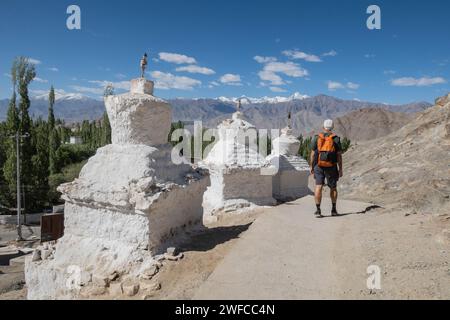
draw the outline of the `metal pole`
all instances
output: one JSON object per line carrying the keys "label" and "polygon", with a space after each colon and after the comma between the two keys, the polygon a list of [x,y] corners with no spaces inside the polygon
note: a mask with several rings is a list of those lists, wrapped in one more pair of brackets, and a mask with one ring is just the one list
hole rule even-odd
{"label": "metal pole", "polygon": [[16,161],[17,170],[16,168],[17,178],[17,223],[18,241],[22,241],[23,239],[22,235],[21,220],[21,200],[20,179],[20,151],[19,146],[20,148],[19,138],[20,140],[19,132],[17,132],[16,135]]}

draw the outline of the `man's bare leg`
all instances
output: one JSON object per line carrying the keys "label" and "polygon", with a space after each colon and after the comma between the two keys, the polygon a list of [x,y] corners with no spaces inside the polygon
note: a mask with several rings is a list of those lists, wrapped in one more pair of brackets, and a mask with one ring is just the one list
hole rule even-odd
{"label": "man's bare leg", "polygon": [[317,209],[316,214],[316,216],[321,216],[321,208],[322,197],[323,185],[316,185],[315,190],[315,201]]}
{"label": "man's bare leg", "polygon": [[336,206],[338,197],[338,193],[337,188],[332,188],[330,191],[330,197],[332,201],[332,215],[337,215],[337,210]]}

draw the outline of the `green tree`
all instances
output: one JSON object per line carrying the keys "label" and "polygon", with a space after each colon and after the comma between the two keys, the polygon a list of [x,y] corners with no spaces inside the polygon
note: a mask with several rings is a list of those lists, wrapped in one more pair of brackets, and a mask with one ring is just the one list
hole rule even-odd
{"label": "green tree", "polygon": [[31,205],[31,209],[39,209],[44,207],[47,203],[49,187],[48,183],[49,171],[49,141],[48,124],[41,119],[38,119],[32,129],[32,141],[35,148],[36,152],[32,157],[33,173],[33,182],[31,187],[27,188],[27,190],[35,201]]}
{"label": "green tree", "polygon": [[6,127],[6,123],[0,123],[0,213],[4,211],[7,207],[8,208],[10,203],[9,190],[8,186],[4,177],[4,166],[6,162],[6,159],[8,147],[8,142],[7,144],[9,134]]}
{"label": "green tree", "polygon": [[[29,116],[30,100],[28,94],[28,86],[36,76],[35,68],[34,64],[30,63],[28,58],[23,57],[19,57],[16,64],[17,72],[17,78],[18,92],[20,97],[19,106],[19,134],[22,135],[31,134],[32,122],[30,115]],[[34,175],[32,159],[33,155],[35,152],[31,139],[27,138],[23,138],[21,145],[21,181],[24,186],[32,186]],[[33,204],[33,197],[28,202]]]}
{"label": "green tree", "polygon": [[344,137],[341,143],[343,152],[345,153],[351,146],[351,140],[346,137]]}
{"label": "green tree", "polygon": [[101,141],[102,146],[108,145],[111,144],[112,140],[111,133],[111,128],[109,118],[107,112],[104,112],[103,117],[102,123],[102,127],[101,134],[102,134]]}
{"label": "green tree", "polygon": [[310,158],[311,150],[312,149],[311,146],[312,137],[304,138],[302,135],[298,138],[300,142],[299,155],[300,156],[309,162]]}
{"label": "green tree", "polygon": [[13,92],[10,101],[7,114],[7,118],[5,126],[5,153],[6,151],[5,160],[3,166],[3,172],[4,182],[8,191],[7,196],[10,207],[16,200],[16,193],[17,189],[16,184],[16,145],[14,140],[10,138],[11,135],[15,135],[19,129],[19,115],[17,107],[17,96],[16,92],[17,88],[17,67],[18,61],[17,59],[12,63],[11,73],[11,77]]}
{"label": "green tree", "polygon": [[54,174],[58,172],[57,162],[56,155],[58,149],[61,143],[57,128],[55,126],[54,106],[55,102],[55,93],[53,85],[50,90],[49,97],[48,123],[48,132],[49,136],[48,138],[49,142],[48,143],[49,165],[49,170],[50,174]]}

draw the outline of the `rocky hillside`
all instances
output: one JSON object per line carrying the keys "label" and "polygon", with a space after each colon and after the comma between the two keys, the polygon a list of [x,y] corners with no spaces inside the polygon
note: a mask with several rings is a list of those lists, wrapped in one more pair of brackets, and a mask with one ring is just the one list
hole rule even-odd
{"label": "rocky hillside", "polygon": [[410,113],[394,112],[384,109],[378,108],[368,108],[351,112],[342,117],[337,118],[335,121],[335,132],[342,137],[347,137],[353,142],[358,142],[376,139],[387,135],[401,128],[414,118],[413,114]]}
{"label": "rocky hillside", "polygon": [[417,212],[437,214],[450,214],[450,95],[437,99],[435,106],[421,113],[413,120],[399,130],[385,137],[354,146],[344,155],[345,173],[341,186],[343,195],[347,198],[359,199],[377,204],[402,208],[409,208],[413,213]]}

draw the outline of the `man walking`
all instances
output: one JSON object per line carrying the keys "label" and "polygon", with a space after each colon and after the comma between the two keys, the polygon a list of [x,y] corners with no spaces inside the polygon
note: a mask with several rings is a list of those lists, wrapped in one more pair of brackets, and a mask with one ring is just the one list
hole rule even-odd
{"label": "man walking", "polygon": [[338,197],[337,185],[339,178],[343,176],[342,149],[340,138],[332,132],[334,125],[332,120],[326,120],[323,126],[324,132],[314,137],[311,144],[311,149],[312,149],[310,158],[311,172],[314,176],[316,185],[315,190],[315,201],[317,208],[315,214],[318,218],[322,217],[321,205],[323,188],[325,181],[330,189],[330,195],[332,203],[332,210],[331,215],[336,216],[338,215],[336,206]]}

